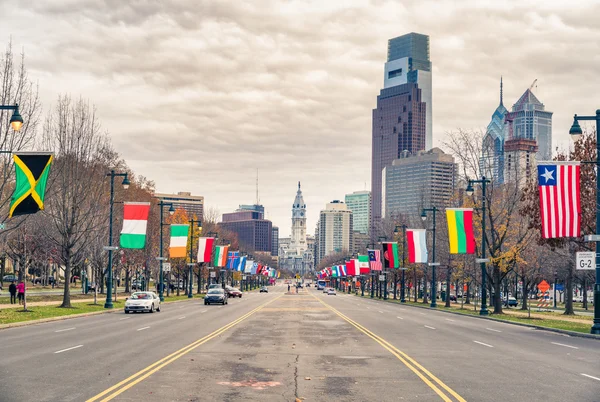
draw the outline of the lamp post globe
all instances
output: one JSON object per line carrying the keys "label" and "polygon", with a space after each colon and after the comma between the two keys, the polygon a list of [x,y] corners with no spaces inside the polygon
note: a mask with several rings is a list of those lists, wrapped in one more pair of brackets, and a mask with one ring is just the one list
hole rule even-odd
{"label": "lamp post globe", "polygon": [[22,117],[19,112],[17,104],[16,107],[10,120],[11,128],[12,126],[13,130],[18,131],[20,130],[24,122]]}
{"label": "lamp post globe", "polygon": [[128,189],[130,185],[130,181],[128,179],[127,173],[122,181],[122,185],[125,190],[127,190]]}

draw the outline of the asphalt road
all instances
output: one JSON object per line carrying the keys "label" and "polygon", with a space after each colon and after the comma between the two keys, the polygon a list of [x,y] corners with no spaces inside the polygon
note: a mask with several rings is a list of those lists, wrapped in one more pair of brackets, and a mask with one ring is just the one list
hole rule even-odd
{"label": "asphalt road", "polygon": [[286,294],[287,287],[275,286],[269,294],[247,294],[241,299],[230,300],[229,306],[205,306],[197,301],[165,305],[161,313],[140,315],[107,314],[0,331],[0,401],[80,401],[84,400],[155,401],[294,401],[297,397],[307,401],[397,401],[408,400],[431,401],[525,401],[541,399],[545,401],[600,401],[600,342],[506,324],[363,299],[347,295],[328,296],[312,289],[296,294]]}

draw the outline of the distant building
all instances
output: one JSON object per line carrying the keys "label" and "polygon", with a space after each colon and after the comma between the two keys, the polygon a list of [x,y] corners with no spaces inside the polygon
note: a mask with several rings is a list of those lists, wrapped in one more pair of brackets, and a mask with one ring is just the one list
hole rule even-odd
{"label": "distant building", "polygon": [[351,254],[353,250],[353,215],[351,211],[343,201],[335,200],[326,205],[326,208],[320,212],[319,226],[318,231],[319,236],[318,241],[318,261],[322,260],[325,256],[336,253],[342,253]]}
{"label": "distant building", "polygon": [[272,240],[271,255],[275,257],[279,255],[279,228],[276,226],[272,226]]}
{"label": "distant building", "polygon": [[371,199],[371,191],[357,191],[350,194],[345,194],[345,202],[348,207],[353,213],[353,219],[354,231],[364,234],[368,234],[370,227]]}
{"label": "distant building", "polygon": [[194,196],[189,192],[179,192],[176,194],[154,193],[154,197],[165,202],[172,203],[175,209],[181,208],[186,211],[190,219],[196,216],[197,219],[201,220],[203,219],[204,197],[202,196]]}
{"label": "distant building", "polygon": [[499,106],[495,109],[490,122],[487,127],[483,141],[482,156],[480,163],[480,168],[482,175],[500,184],[504,182],[504,163],[505,159],[504,152],[504,144],[506,137],[506,131],[505,118],[508,111],[503,104],[503,85],[501,77],[500,86],[500,101]]}
{"label": "distant building", "polygon": [[280,239],[279,254],[279,266],[284,269],[297,273],[304,274],[314,270],[314,256],[313,251],[308,246],[307,240],[306,219],[306,205],[304,201],[300,182],[298,182],[298,189],[292,207],[292,219],[291,234],[290,238]]}
{"label": "distant building", "polygon": [[239,205],[239,207],[238,211],[253,211],[262,213],[264,217],[265,210],[263,205],[251,204],[253,205]]}
{"label": "distant building", "polygon": [[264,218],[263,212],[259,212],[254,210],[238,210],[231,213],[226,213],[222,215],[222,222],[217,223],[219,226],[231,231],[237,233],[240,249],[241,251],[250,252],[272,252],[272,222]]}
{"label": "distant building", "polygon": [[353,253],[357,253],[361,252],[365,253],[371,238],[368,234],[361,233],[356,231],[354,231],[353,236],[354,245],[353,246]]}
{"label": "distant building", "polygon": [[422,151],[415,155],[395,160],[392,165],[385,168],[382,175],[384,185],[382,190],[383,208],[384,216],[389,217],[396,213],[402,213],[412,215],[420,214],[422,208],[429,208],[433,206],[440,208],[448,206],[453,193],[456,169],[456,165],[453,156],[445,153],[440,148],[434,148],[426,152]]}
{"label": "distant building", "polygon": [[537,144],[535,140],[521,139],[510,139],[505,142],[504,150],[505,156],[505,171],[504,175],[506,183],[516,183],[518,188],[524,187],[528,178],[532,175],[536,166],[536,160]]}

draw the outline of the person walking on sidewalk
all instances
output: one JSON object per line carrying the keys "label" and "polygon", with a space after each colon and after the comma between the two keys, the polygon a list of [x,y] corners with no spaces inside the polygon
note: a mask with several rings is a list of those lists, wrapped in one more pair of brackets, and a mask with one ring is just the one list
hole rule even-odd
{"label": "person walking on sidewalk", "polygon": [[19,304],[23,304],[24,302],[25,285],[23,281],[20,281],[18,285],[16,286],[18,295]]}
{"label": "person walking on sidewalk", "polygon": [[16,301],[17,287],[14,282],[11,282],[11,284],[9,286],[10,300],[10,304],[16,304]]}

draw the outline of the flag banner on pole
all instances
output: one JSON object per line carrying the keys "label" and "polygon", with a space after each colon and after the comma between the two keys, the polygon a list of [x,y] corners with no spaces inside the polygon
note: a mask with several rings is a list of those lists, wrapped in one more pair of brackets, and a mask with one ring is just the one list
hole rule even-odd
{"label": "flag banner on pole", "polygon": [[53,155],[49,153],[25,153],[13,154],[15,173],[15,188],[11,200],[9,211],[9,218],[14,216],[32,214],[44,209],[44,204],[46,185],[53,159]]}
{"label": "flag banner on pole", "polygon": [[257,272],[259,265],[257,262],[253,262],[253,264],[251,270],[251,274],[253,275],[257,274]]}
{"label": "flag banner on pole", "polygon": [[120,247],[124,249],[142,249],[145,247],[147,223],[150,207],[150,202],[124,202],[123,223],[123,227],[120,236]]}
{"label": "flag banner on pole", "polygon": [[370,269],[374,271],[381,271],[382,269],[381,253],[380,250],[368,250],[368,254],[369,260]]}
{"label": "flag banner on pole", "polygon": [[428,253],[426,241],[426,229],[407,229],[406,232],[407,245],[408,251],[409,263],[428,263]]}
{"label": "flag banner on pole", "polygon": [[359,274],[368,274],[370,270],[369,257],[368,255],[359,255],[357,261],[358,259]]}
{"label": "flag banner on pole", "polygon": [[214,267],[225,267],[227,263],[227,254],[229,246],[230,245],[224,245],[222,246],[216,246],[215,249],[214,257],[213,262]]}
{"label": "flag banner on pole", "polygon": [[186,257],[187,244],[189,228],[189,224],[171,224],[171,236],[170,241],[169,254],[170,258],[177,258]]}
{"label": "flag banner on pole", "polygon": [[231,251],[229,252],[228,253],[226,269],[234,269],[238,266],[240,257],[239,256],[239,251]]}
{"label": "flag banner on pole", "polygon": [[447,208],[446,211],[448,227],[449,247],[450,254],[474,254],[476,242],[475,241],[473,229],[473,208]]}
{"label": "flag banner on pole", "polygon": [[543,238],[580,237],[580,162],[540,162],[538,164],[538,186],[540,199],[541,229]]}
{"label": "flag banner on pole", "polygon": [[387,268],[399,268],[399,257],[398,246],[397,242],[387,242],[382,244],[384,252],[384,260],[387,261]]}
{"label": "flag banner on pole", "polygon": [[197,263],[211,263],[213,249],[215,238],[211,237],[200,237],[199,239]]}
{"label": "flag banner on pole", "polygon": [[346,271],[348,276],[354,276],[359,275],[359,273],[358,260],[354,259],[353,259],[346,261]]}
{"label": "flag banner on pole", "polygon": [[244,273],[249,274],[251,274],[252,269],[254,265],[254,261],[250,260],[247,260],[244,269]]}
{"label": "flag banner on pole", "polygon": [[338,277],[338,273],[337,266],[333,266],[331,267],[332,277],[338,278],[336,277]]}
{"label": "flag banner on pole", "polygon": [[240,272],[244,271],[245,270],[246,262],[246,256],[241,256],[238,261],[238,263],[235,269]]}
{"label": "flag banner on pole", "polygon": [[346,267],[345,265],[339,265],[338,268],[339,276],[341,277],[345,277],[347,276]]}

